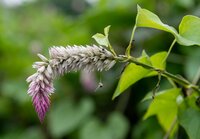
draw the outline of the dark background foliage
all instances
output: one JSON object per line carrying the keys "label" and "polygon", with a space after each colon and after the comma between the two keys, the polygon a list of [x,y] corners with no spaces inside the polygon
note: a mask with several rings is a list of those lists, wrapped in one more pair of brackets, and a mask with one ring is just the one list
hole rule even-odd
{"label": "dark background foliage", "polygon": [[[32,62],[39,60],[36,54],[41,53],[48,57],[48,48],[52,46],[83,45],[90,45],[96,42],[90,37],[97,32],[103,32],[104,27],[111,25],[109,37],[111,42],[118,54],[123,54],[128,43],[136,14],[136,10],[137,4],[155,13],[161,18],[164,23],[177,27],[184,15],[189,14],[200,16],[200,2],[196,0],[104,0],[3,0],[0,3],[0,125],[0,139],[7,139],[75,139],[158,139],[162,138],[165,134],[163,130],[159,125],[155,116],[143,121],[142,118],[150,102],[140,102],[145,95],[154,88],[157,78],[147,78],[140,81],[127,90],[124,94],[120,96],[113,101],[111,99],[121,73],[125,65],[118,64],[109,71],[101,73],[69,73],[55,81],[56,93],[51,96],[52,105],[43,124],[40,123],[32,105],[31,99],[27,94],[27,90],[28,86],[25,80],[29,75],[35,72],[31,67]],[[167,70],[173,73],[182,75],[192,81],[199,65],[200,48],[196,47],[181,47],[177,44],[170,55],[167,64]],[[151,29],[137,29],[134,44],[133,56],[139,56],[144,48],[150,56],[159,51],[167,51],[170,45],[173,40],[173,36],[164,32]],[[181,127],[175,137],[181,139],[188,138],[184,131]],[[163,78],[160,90],[169,86]],[[104,86],[96,91],[95,90],[100,80],[103,82]]]}

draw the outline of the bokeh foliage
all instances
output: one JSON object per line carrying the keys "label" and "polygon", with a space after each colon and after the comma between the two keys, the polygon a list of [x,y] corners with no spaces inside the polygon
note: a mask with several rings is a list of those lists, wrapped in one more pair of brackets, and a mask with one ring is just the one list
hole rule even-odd
{"label": "bokeh foliage", "polygon": [[[200,2],[197,0],[153,0],[149,1],[143,0],[45,0],[42,1],[36,0],[31,2],[26,2],[17,6],[9,7],[0,2],[0,106],[0,138],[5,139],[21,139],[25,138],[36,139],[50,138],[91,139],[95,138],[104,139],[124,139],[126,138],[139,139],[143,138],[148,139],[160,139],[165,135],[165,131],[159,125],[156,117],[151,117],[143,122],[143,116],[147,109],[150,103],[149,101],[140,102],[147,92],[152,90],[156,83],[157,78],[147,78],[140,81],[130,88],[126,93],[111,101],[119,77],[125,65],[117,65],[111,70],[107,72],[103,72],[101,76],[104,87],[96,91],[88,91],[85,87],[83,81],[79,79],[83,73],[70,73],[55,81],[56,92],[51,99],[52,101],[52,106],[47,116],[45,123],[41,125],[32,106],[30,97],[27,94],[27,85],[24,79],[34,72],[31,68],[32,61],[37,61],[36,53],[42,53],[47,56],[49,47],[54,46],[62,46],[78,44],[92,44],[96,42],[90,37],[98,32],[102,32],[105,26],[111,25],[109,39],[118,53],[124,53],[126,46],[128,45],[130,36],[137,10],[137,4],[156,13],[163,21],[178,28],[178,25],[185,14],[190,14],[200,16]],[[192,81],[200,65],[199,59],[200,55],[200,47],[175,47],[169,57],[167,65],[169,71],[183,75]],[[138,29],[135,38],[133,56],[139,56],[144,48],[148,54],[152,55],[156,52],[161,51],[167,51],[172,40],[173,36],[167,33],[150,29]],[[180,117],[183,128],[188,128],[193,125],[198,127],[196,120],[200,114],[193,110],[189,109]],[[175,138],[188,139],[184,129],[180,129]],[[185,120],[190,113],[194,114],[196,118],[192,121]],[[160,90],[168,88],[169,84],[163,81]],[[96,75],[94,80],[91,80],[97,84],[99,79],[99,73]]]}

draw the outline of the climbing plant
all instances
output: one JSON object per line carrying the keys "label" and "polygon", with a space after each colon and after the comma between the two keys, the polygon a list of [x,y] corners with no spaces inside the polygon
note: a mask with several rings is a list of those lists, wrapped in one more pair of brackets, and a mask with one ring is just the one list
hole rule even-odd
{"label": "climbing plant", "polygon": [[[191,82],[187,79],[183,78],[182,76],[171,73],[166,70],[166,61],[176,43],[178,43],[180,47],[200,46],[200,18],[192,15],[187,15],[183,17],[179,25],[179,29],[178,31],[173,27],[163,23],[157,15],[139,6],[137,8],[137,14],[129,43],[126,50],[123,55],[118,55],[109,40],[109,32],[110,26],[104,27],[104,34],[100,33],[95,34],[93,37],[99,45],[85,46],[69,46],[65,47],[59,46],[60,47],[55,46],[49,49],[49,59],[39,53],[38,55],[42,61],[36,62],[32,66],[38,71],[26,79],[30,83],[28,93],[32,98],[33,104],[41,122],[43,122],[45,115],[49,108],[50,104],[50,95],[54,92],[53,81],[56,78],[68,72],[81,70],[92,71],[96,70],[99,71],[108,70],[113,67],[117,63],[128,63],[122,73],[112,99],[114,99],[124,92],[128,88],[135,83],[140,80],[148,77],[157,76],[158,80],[156,86],[152,89],[152,93],[144,98],[143,101],[148,100],[152,100],[143,118],[146,119],[155,114],[160,124],[166,132],[164,139],[174,136],[178,129],[179,125],[184,128],[191,139],[198,139],[200,136],[200,108],[199,110],[200,102],[200,88],[198,84],[200,77],[200,68],[193,81]],[[137,57],[132,56],[131,53],[136,46],[134,46],[133,42],[136,29],[143,27],[161,30],[167,32],[173,35],[174,39],[169,47],[168,51],[158,52],[150,56],[143,50],[141,56]],[[170,89],[158,91],[162,78],[166,78],[171,85]]]}

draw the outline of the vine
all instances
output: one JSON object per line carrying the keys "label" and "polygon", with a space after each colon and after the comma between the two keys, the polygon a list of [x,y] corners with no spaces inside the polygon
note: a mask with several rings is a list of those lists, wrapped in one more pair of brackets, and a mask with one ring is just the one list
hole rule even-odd
{"label": "vine", "polygon": [[[188,15],[184,16],[179,26],[179,32],[173,27],[163,23],[158,16],[151,12],[138,6],[138,11],[135,24],[133,28],[129,44],[124,55],[117,55],[108,39],[110,26],[107,26],[104,30],[104,34],[98,33],[93,36],[93,37],[100,46],[95,46],[97,45],[83,47],[83,46],[53,47],[49,51],[50,58],[48,59],[42,55],[38,55],[42,61],[33,63],[33,67],[38,71],[36,73],[30,76],[26,81],[30,83],[28,92],[32,98],[33,103],[36,111],[37,112],[41,122],[44,120],[45,115],[49,108],[50,104],[49,96],[54,92],[53,81],[56,77],[72,71],[85,70],[91,71],[96,70],[100,71],[104,70],[108,70],[114,66],[116,62],[124,62],[129,63],[124,70],[122,74],[116,89],[113,95],[113,99],[121,94],[129,87],[141,79],[153,76],[158,76],[158,81],[153,91],[153,97],[154,99],[151,103],[143,119],[145,119],[153,115],[156,115],[161,125],[166,132],[165,139],[175,134],[174,130],[177,131],[177,126],[179,125],[183,126],[191,139],[198,139],[199,135],[189,128],[191,123],[186,120],[188,114],[192,113],[189,118],[196,118],[200,115],[199,108],[194,105],[189,106],[184,103],[190,98],[199,105],[200,88],[197,84],[200,77],[200,69],[198,72],[193,82],[192,83],[182,77],[169,72],[165,68],[167,59],[170,54],[175,43],[185,46],[191,46],[193,45],[200,46],[200,18],[192,15]],[[149,57],[144,50],[142,54],[139,58],[131,56],[131,49],[136,29],[140,27],[146,27],[161,30],[170,33],[175,37],[169,48],[168,52],[159,52]],[[161,76],[167,78],[173,86],[172,88],[164,90],[155,94],[158,90],[161,80]],[[179,88],[175,85],[177,84],[185,89],[190,91],[186,98],[182,96],[180,86]],[[195,123],[198,127],[200,123]]]}

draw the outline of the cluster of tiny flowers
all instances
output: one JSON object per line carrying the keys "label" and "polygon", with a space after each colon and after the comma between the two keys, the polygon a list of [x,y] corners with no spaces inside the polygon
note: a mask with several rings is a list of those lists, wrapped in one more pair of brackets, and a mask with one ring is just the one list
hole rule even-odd
{"label": "cluster of tiny flowers", "polygon": [[41,55],[37,55],[44,61],[40,62],[36,62],[33,64],[33,68],[37,69],[37,72],[29,77],[27,78],[27,82],[31,84],[29,84],[28,94],[32,97],[32,101],[39,118],[41,122],[44,120],[45,114],[47,112],[50,105],[50,101],[49,97],[54,91],[53,82],[53,72],[51,67],[48,63],[47,59],[43,56]]}
{"label": "cluster of tiny flowers", "polygon": [[33,66],[37,71],[37,72],[26,79],[29,84],[28,94],[32,97],[32,101],[39,118],[41,122],[44,120],[45,115],[48,110],[50,105],[50,101],[49,97],[54,91],[53,83],[53,79],[68,72],[72,71],[85,70],[89,71],[98,70],[96,71],[108,70],[114,65],[116,61],[115,61],[111,52],[100,46],[92,45],[94,46],[85,46],[87,47],[79,46],[75,46],[61,47],[63,46],[58,47],[54,46],[55,47],[50,48],[49,52],[50,58],[49,60],[40,54],[38,55],[42,61],[40,62],[34,62]]}
{"label": "cluster of tiny flowers", "polygon": [[50,48],[49,52],[50,56],[50,63],[52,67],[55,74],[56,75],[61,75],[67,72],[73,71],[84,70],[90,71],[97,70],[97,71],[108,70],[114,65],[116,61],[113,58],[113,56],[111,52],[102,47],[99,47],[95,45],[91,46],[85,46],[87,47],[80,46],[76,46],[70,47],[72,46],[64,47],[54,47]]}

